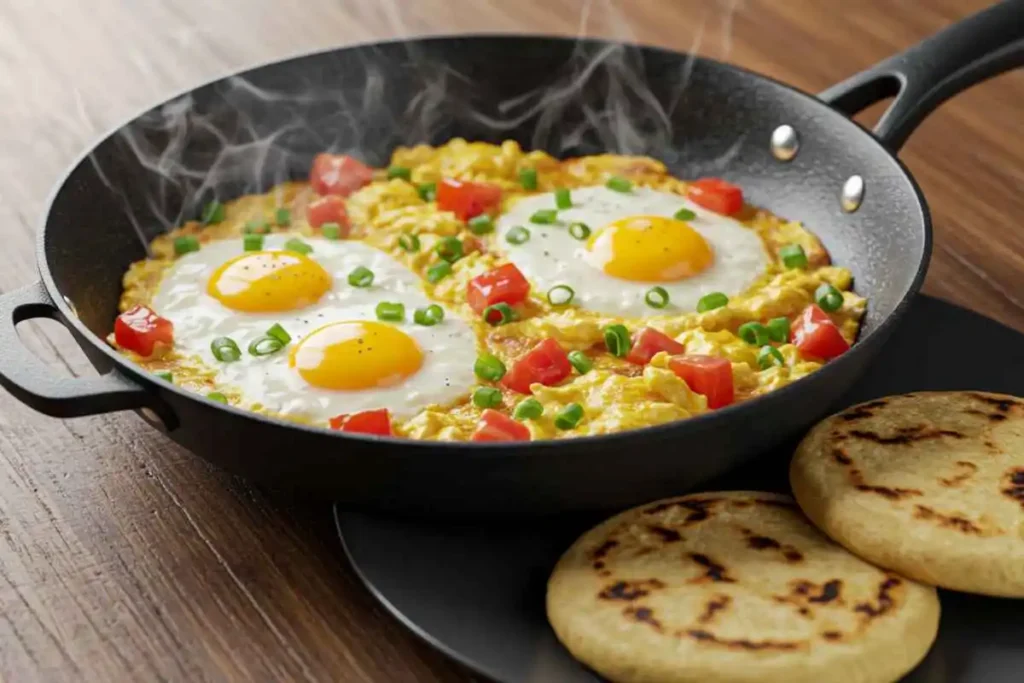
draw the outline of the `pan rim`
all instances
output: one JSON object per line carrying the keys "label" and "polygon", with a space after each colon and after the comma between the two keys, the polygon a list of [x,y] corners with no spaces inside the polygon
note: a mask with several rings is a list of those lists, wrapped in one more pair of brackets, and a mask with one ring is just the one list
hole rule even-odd
{"label": "pan rim", "polygon": [[[66,323],[72,326],[77,342],[87,341],[111,361],[115,370],[144,387],[157,386],[178,396],[256,422],[380,446],[412,448],[439,457],[449,451],[471,457],[549,457],[552,449],[563,450],[562,457],[587,456],[587,445],[624,443],[632,439],[685,439],[715,428],[736,415],[797,396],[800,388],[827,381],[856,360],[861,353],[885,342],[921,288],[931,260],[933,237],[931,214],[922,190],[906,165],[862,125],[832,108],[813,95],[772,77],[712,58],[654,45],[595,37],[578,37],[561,34],[509,32],[490,32],[426,34],[409,37],[351,43],[343,46],[320,49],[269,60],[210,79],[196,86],[180,91],[142,110],[101,134],[72,161],[47,195],[36,238],[36,265],[46,292]],[[561,43],[570,42],[596,45],[616,45],[690,59],[771,84],[816,107],[821,114],[837,117],[838,122],[828,122],[829,127],[849,124],[865,136],[896,165],[913,191],[921,216],[920,226],[923,231],[921,255],[913,278],[890,313],[867,335],[858,339],[849,352],[827,363],[820,369],[786,386],[763,395],[694,417],[613,433],[524,442],[484,442],[458,441],[444,442],[346,433],[324,427],[302,424],[219,403],[174,385],[158,385],[80,321],[55,283],[46,254],[46,231],[56,199],[65,189],[70,176],[104,143],[145,114],[189,94],[231,78],[296,61],[343,51],[387,45],[487,38],[507,40],[540,39]]]}

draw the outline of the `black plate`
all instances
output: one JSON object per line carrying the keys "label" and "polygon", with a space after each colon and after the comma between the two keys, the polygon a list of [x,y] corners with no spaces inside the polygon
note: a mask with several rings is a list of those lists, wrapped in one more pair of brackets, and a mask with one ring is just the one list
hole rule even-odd
{"label": "black plate", "polygon": [[[572,659],[556,640],[544,618],[544,596],[547,577],[558,557],[576,537],[599,520],[593,517],[561,518],[527,526],[470,526],[421,524],[345,512],[335,508],[338,529],[351,562],[370,590],[398,619],[433,646],[472,669],[502,683],[596,683],[600,679]],[[1024,336],[977,314],[929,297],[917,298],[904,325],[894,335],[868,373],[842,401],[843,406],[884,395],[915,390],[979,389],[1024,395]],[[942,623],[937,643],[923,664],[904,680],[913,683],[999,683],[1024,681],[1024,601],[1002,600],[942,592]],[[756,468],[722,479],[708,489],[748,489],[786,490],[786,469],[791,447],[756,460]]]}

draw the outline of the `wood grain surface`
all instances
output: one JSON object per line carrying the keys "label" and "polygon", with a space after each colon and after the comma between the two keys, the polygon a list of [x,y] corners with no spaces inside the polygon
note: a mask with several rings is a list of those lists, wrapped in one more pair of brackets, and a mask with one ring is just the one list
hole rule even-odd
{"label": "wood grain surface", "polygon": [[[338,549],[328,506],[275,499],[205,465],[129,414],[61,421],[38,415],[0,391],[0,678],[7,681],[467,681],[471,678],[402,630],[362,588]],[[34,239],[47,196],[64,169],[96,136],[149,105],[203,81],[264,61],[355,41],[453,31],[531,31],[611,36],[688,50],[736,62],[814,92],[875,62],[987,4],[985,0],[650,0],[595,1],[361,0],[90,0],[3,0],[0,11],[0,291],[35,280]],[[1024,73],[1014,73],[977,87],[937,111],[916,133],[902,154],[931,201],[937,245],[925,291],[968,306],[1024,331],[1024,136]],[[22,327],[24,341],[58,373],[91,373],[86,359],[59,326],[33,323]]]}

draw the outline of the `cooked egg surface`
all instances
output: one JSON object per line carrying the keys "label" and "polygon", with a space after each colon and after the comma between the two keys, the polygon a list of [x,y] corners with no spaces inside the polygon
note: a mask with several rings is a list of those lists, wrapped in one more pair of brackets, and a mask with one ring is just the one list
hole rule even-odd
{"label": "cooked egg surface", "polygon": [[[714,291],[732,295],[745,291],[765,272],[770,260],[759,234],[742,223],[703,209],[679,195],[638,187],[621,193],[599,185],[572,190],[572,208],[559,210],[555,224],[539,224],[531,221],[532,215],[556,207],[554,193],[536,194],[517,203],[498,220],[501,248],[538,290],[545,292],[558,285],[567,285],[575,291],[574,305],[586,310],[625,317],[643,317],[655,312],[644,297],[653,286],[660,286],[669,293],[669,304],[659,314],[695,312],[699,298]],[[529,238],[519,245],[508,242],[509,233],[521,227],[529,231]],[[582,223],[590,233],[584,240],[574,236],[569,227],[574,223]],[[681,208],[691,211],[697,217],[683,221],[674,217]]]}
{"label": "cooked egg surface", "polygon": [[[215,384],[233,386],[246,402],[278,414],[320,421],[342,414],[386,407],[397,417],[410,417],[429,405],[446,404],[471,391],[475,380],[470,359],[476,355],[476,341],[472,328],[449,311],[441,323],[428,327],[413,323],[414,310],[434,303],[423,294],[418,278],[385,253],[359,242],[306,238],[313,251],[306,255],[282,249],[290,234],[267,235],[262,251],[244,252],[241,239],[215,241],[177,259],[166,272],[152,300],[152,307],[174,323],[175,349],[179,354],[195,356],[216,373]],[[249,346],[275,324],[280,324],[292,338],[287,347],[263,356],[251,355]],[[241,350],[241,359],[227,363],[214,357],[210,344],[219,337],[230,337]],[[405,308],[404,322],[377,321],[375,308],[381,302],[401,303]],[[348,284],[348,274],[360,265],[374,272],[373,283],[365,289]]]}

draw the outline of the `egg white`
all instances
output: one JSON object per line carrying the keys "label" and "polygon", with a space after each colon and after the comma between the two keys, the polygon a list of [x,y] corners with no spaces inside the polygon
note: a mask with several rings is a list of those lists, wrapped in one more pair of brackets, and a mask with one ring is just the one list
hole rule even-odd
{"label": "egg white", "polygon": [[[575,291],[573,305],[597,313],[638,318],[658,314],[677,314],[695,311],[700,297],[718,291],[733,296],[747,289],[766,269],[770,260],[761,239],[755,231],[732,219],[701,208],[680,195],[639,187],[626,192],[618,192],[602,186],[572,189],[572,208],[558,211],[558,223],[547,225],[530,223],[530,217],[538,210],[556,208],[554,193],[547,193],[528,197],[518,202],[498,220],[499,246],[542,295],[556,285],[567,285]],[[583,222],[595,233],[610,222],[629,217],[651,215],[672,218],[682,207],[693,211],[697,217],[687,223],[712,247],[714,258],[712,265],[697,275],[674,282],[640,282],[622,279],[606,274],[586,245],[569,234],[568,227],[571,222]],[[652,286],[661,286],[669,293],[670,303],[665,309],[654,309],[645,302],[645,295]],[[517,225],[530,231],[530,238],[521,245],[510,244],[505,237]]]}
{"label": "egg white", "polygon": [[[431,327],[414,324],[413,310],[435,303],[426,297],[416,276],[385,253],[358,242],[303,238],[314,249],[308,256],[319,263],[333,278],[332,288],[315,304],[300,310],[271,313],[248,313],[230,309],[206,292],[208,280],[220,265],[244,252],[242,240],[222,240],[204,245],[201,250],[183,255],[167,270],[153,299],[151,308],[174,323],[175,349],[181,353],[198,356],[204,364],[217,371],[217,384],[237,387],[247,405],[257,404],[283,415],[324,421],[337,415],[387,407],[395,417],[411,417],[428,405],[449,403],[470,392],[475,382],[472,359],[476,356],[476,339],[469,325],[447,309],[443,322]],[[289,351],[311,332],[331,322],[351,320],[376,320],[375,307],[381,300],[405,304],[405,322],[393,323],[416,341],[424,353],[422,368],[399,385],[355,391],[334,391],[311,386],[288,363]],[[275,323],[280,323],[293,338],[288,347],[274,354],[257,358],[246,352],[250,341],[263,335]],[[213,339],[224,336],[232,338],[243,352],[240,361],[225,363],[217,360],[209,347]],[[376,277],[369,288],[357,288],[348,284],[347,275],[358,266],[370,268]],[[264,250],[280,250],[291,235],[279,234],[265,236]]]}

